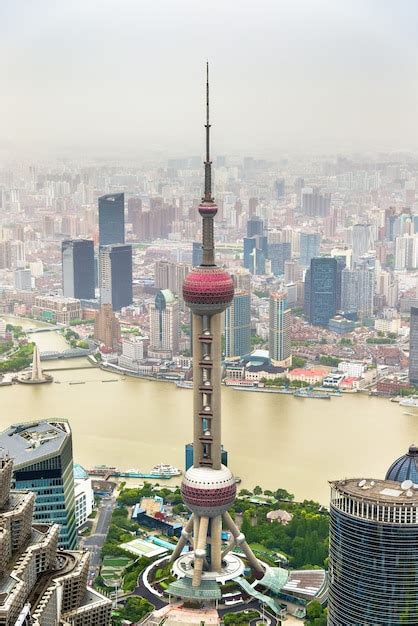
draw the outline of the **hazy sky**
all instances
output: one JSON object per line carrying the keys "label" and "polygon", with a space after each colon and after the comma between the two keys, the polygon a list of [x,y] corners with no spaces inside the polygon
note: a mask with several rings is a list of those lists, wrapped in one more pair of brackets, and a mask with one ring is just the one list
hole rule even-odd
{"label": "hazy sky", "polygon": [[204,63],[208,57],[211,65],[214,152],[277,156],[287,151],[406,149],[418,150],[418,2],[409,0],[0,0],[0,148],[68,149],[140,154],[154,150],[170,153],[201,153],[204,92]]}

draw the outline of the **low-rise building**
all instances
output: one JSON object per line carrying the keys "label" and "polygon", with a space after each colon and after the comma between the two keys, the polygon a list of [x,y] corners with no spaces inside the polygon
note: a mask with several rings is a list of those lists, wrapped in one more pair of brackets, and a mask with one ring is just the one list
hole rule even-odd
{"label": "low-rise building", "polygon": [[71,298],[67,298],[60,296],[36,296],[32,311],[34,317],[43,321],[67,325],[73,320],[80,319],[82,318],[81,304],[79,299]]}
{"label": "low-rise building", "polygon": [[287,376],[290,381],[298,381],[306,383],[312,385],[321,384],[324,378],[327,374],[327,370],[321,369],[310,369],[296,368],[288,372]]}
{"label": "low-rise building", "polygon": [[323,380],[323,386],[325,387],[338,388],[345,377],[345,373],[337,371],[338,372],[332,372],[327,375]]}
{"label": "low-rise building", "polygon": [[118,366],[138,372],[141,362],[144,358],[144,349],[145,339],[142,337],[122,337],[122,353],[118,360]]}
{"label": "low-rise building", "polygon": [[73,472],[74,476],[75,511],[75,520],[77,529],[81,528],[86,523],[94,508],[94,494],[92,484],[92,480],[84,468],[80,465],[74,464]]}
{"label": "low-rise building", "polygon": [[132,519],[141,525],[154,529],[168,536],[173,536],[180,537],[182,528],[181,524],[172,522],[172,517],[164,503],[161,497],[155,496],[154,498],[148,497],[142,498],[140,502],[135,505],[132,514]]}
{"label": "low-rise building", "polygon": [[343,372],[350,377],[356,377],[360,378],[364,373],[366,369],[366,365],[362,362],[348,361],[341,361],[338,365],[338,371]]}

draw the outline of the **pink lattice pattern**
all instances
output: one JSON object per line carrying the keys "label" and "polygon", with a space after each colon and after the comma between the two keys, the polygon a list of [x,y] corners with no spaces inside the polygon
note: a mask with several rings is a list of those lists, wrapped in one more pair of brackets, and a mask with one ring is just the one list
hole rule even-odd
{"label": "pink lattice pattern", "polygon": [[219,506],[232,504],[234,502],[236,494],[236,485],[234,484],[215,489],[208,489],[193,487],[183,483],[181,487],[181,490],[184,502],[192,506],[210,507],[211,506],[215,507]]}
{"label": "pink lattice pattern", "polygon": [[232,301],[234,293],[234,286],[231,276],[225,271],[220,268],[204,268],[198,267],[187,275],[183,285],[183,296],[186,303],[191,304],[228,304]]}

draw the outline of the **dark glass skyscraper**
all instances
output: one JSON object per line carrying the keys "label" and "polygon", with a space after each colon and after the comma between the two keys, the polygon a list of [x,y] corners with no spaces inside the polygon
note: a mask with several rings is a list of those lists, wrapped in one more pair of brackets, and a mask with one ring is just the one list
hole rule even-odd
{"label": "dark glass skyscraper", "polygon": [[411,307],[410,322],[410,340],[409,363],[409,379],[412,384],[418,384],[418,307]]}
{"label": "dark glass skyscraper", "polygon": [[33,518],[35,522],[40,524],[53,523],[60,524],[59,547],[67,549],[74,549],[76,544],[75,500],[74,491],[72,437],[69,425],[66,421],[42,421],[29,423],[16,424],[3,431],[0,436],[0,446],[7,451],[14,462],[13,469],[14,485],[16,489],[33,491],[36,495],[35,508]]}
{"label": "dark glass skyscraper", "polygon": [[417,547],[418,527],[418,498],[411,481],[407,483],[383,480],[349,479],[331,483],[329,576],[328,626],[358,626],[362,625],[397,626],[402,624],[413,626],[418,625],[418,551]]}
{"label": "dark glass skyscraper", "polygon": [[284,262],[291,259],[291,242],[279,242],[275,243],[268,244],[268,258],[271,262],[271,269],[272,273],[276,276],[284,275]]}
{"label": "dark glass skyscraper", "polygon": [[99,211],[99,245],[121,244],[125,243],[125,229],[124,206],[124,193],[118,193],[116,194],[110,194],[100,197],[98,201]]}
{"label": "dark glass skyscraper", "polygon": [[264,221],[260,217],[254,216],[247,221],[247,237],[259,236],[263,236],[264,232]]}
{"label": "dark glass skyscraper", "polygon": [[309,297],[309,323],[314,325],[327,326],[330,319],[336,314],[338,299],[338,268],[336,259],[329,257],[319,257],[311,260],[310,272],[307,277],[311,283],[308,285]]}
{"label": "dark glass skyscraper", "polygon": [[199,266],[202,263],[203,253],[202,243],[198,241],[194,241],[192,245],[192,266],[195,267]]}
{"label": "dark glass skyscraper", "polygon": [[111,304],[114,311],[120,310],[122,308],[131,305],[133,300],[132,277],[132,246],[128,245],[114,245],[100,247],[100,257],[99,261],[100,271],[100,290],[101,304]]}
{"label": "dark glass skyscraper", "polygon": [[94,244],[93,240],[81,239],[76,240],[64,240],[62,243],[62,267],[63,289],[63,295],[67,297],[83,299],[93,299],[95,296],[95,273]]}
{"label": "dark glass skyscraper", "polygon": [[320,244],[321,238],[319,233],[303,233],[303,231],[300,235],[300,265],[303,267],[309,267],[312,258],[319,256]]}

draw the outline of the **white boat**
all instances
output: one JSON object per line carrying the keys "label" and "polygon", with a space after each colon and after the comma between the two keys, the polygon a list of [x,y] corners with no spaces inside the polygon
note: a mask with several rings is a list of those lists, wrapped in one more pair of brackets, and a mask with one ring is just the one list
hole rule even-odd
{"label": "white boat", "polygon": [[399,404],[400,406],[409,407],[413,407],[418,408],[418,398],[416,397],[409,397],[411,398],[406,398],[400,401]]}
{"label": "white boat", "polygon": [[186,381],[182,380],[184,381],[178,381],[176,382],[176,386],[179,388],[189,389],[193,389],[193,382],[191,381]]}
{"label": "white boat", "polygon": [[168,476],[166,475],[175,476],[179,476],[183,473],[179,469],[171,465],[167,464],[160,464],[155,466],[150,470],[150,474],[157,476]]}

